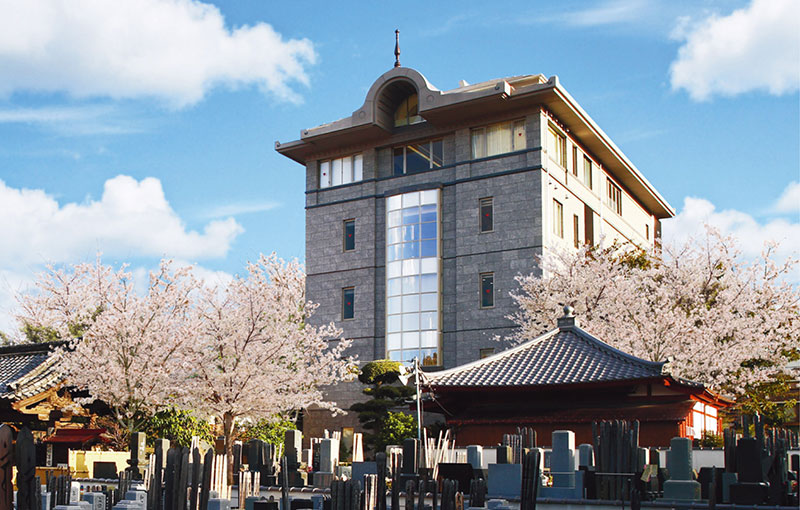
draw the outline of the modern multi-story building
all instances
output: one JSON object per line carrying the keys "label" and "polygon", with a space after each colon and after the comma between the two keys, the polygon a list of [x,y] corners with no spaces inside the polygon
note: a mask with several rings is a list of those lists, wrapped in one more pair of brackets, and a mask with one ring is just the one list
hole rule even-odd
{"label": "modern multi-story building", "polygon": [[[661,221],[674,215],[673,209],[560,84],[558,78],[529,75],[493,80],[440,92],[413,68],[395,67],[375,80],[362,105],[346,118],[302,131],[300,140],[276,144],[276,150],[306,167],[306,261],[308,298],[320,305],[313,320],[322,323],[335,322],[353,342],[352,352],[362,361],[386,358],[407,361],[417,356],[426,367],[454,367],[492,353],[503,345],[494,339],[512,333],[515,325],[506,317],[517,309],[509,293],[518,288],[514,276],[537,271],[537,256],[554,247],[577,247],[584,243],[621,240],[647,246],[659,238]],[[361,395],[345,385],[330,395],[345,409]]]}

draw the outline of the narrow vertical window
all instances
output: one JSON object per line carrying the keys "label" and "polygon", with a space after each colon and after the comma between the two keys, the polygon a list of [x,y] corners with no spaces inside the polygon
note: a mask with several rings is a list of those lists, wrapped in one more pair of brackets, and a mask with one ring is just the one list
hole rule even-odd
{"label": "narrow vertical window", "polygon": [[355,219],[350,219],[343,222],[343,247],[344,251],[351,251],[355,250]]}
{"label": "narrow vertical window", "polygon": [[555,161],[564,168],[566,168],[566,138],[554,128],[551,125],[548,130],[549,145],[548,150],[551,159]]}
{"label": "narrow vertical window", "polygon": [[342,320],[354,319],[354,287],[348,287],[342,289]]}
{"label": "narrow vertical window", "polygon": [[574,248],[580,248],[579,227],[579,217],[577,214],[573,216],[573,228]]}
{"label": "narrow vertical window", "polygon": [[607,179],[607,206],[619,215],[622,215],[622,205],[621,188],[615,184],[609,179]]}
{"label": "narrow vertical window", "polygon": [[573,175],[577,177],[579,173],[578,171],[579,159],[579,155],[577,146],[573,145],[572,150],[572,171]]}
{"label": "narrow vertical window", "polygon": [[649,224],[646,224],[645,227],[645,232],[646,240],[650,241],[650,228]]}
{"label": "narrow vertical window", "polygon": [[584,156],[583,160],[584,168],[584,183],[589,189],[593,189],[592,168],[592,162],[588,157]]}
{"label": "narrow vertical window", "polygon": [[554,199],[553,202],[553,230],[556,235],[562,238],[564,237],[563,222],[563,205],[558,201]]}
{"label": "narrow vertical window", "polygon": [[493,232],[493,197],[480,199],[480,233]]}
{"label": "narrow vertical window", "polygon": [[320,180],[319,188],[326,188],[331,186],[330,165],[330,161],[322,161],[319,165],[319,182]]}
{"label": "narrow vertical window", "polygon": [[584,244],[594,245],[594,219],[595,213],[588,205],[584,205]]}
{"label": "narrow vertical window", "polygon": [[490,308],[494,306],[494,273],[482,273],[480,276],[480,287],[481,297],[480,304],[481,308]]}

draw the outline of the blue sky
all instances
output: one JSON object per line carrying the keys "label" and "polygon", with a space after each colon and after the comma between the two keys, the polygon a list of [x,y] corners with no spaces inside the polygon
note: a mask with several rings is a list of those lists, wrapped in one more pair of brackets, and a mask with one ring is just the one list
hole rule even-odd
{"label": "blue sky", "polygon": [[197,264],[204,279],[227,278],[263,252],[302,258],[304,251],[304,169],[274,152],[274,142],[297,139],[301,129],[347,116],[360,105],[374,80],[393,65],[394,28],[401,29],[401,62],[422,72],[434,86],[446,91],[463,79],[470,83],[519,74],[558,75],[563,85],[677,210],[680,215],[665,225],[665,238],[678,239],[699,231],[704,220],[742,239],[745,253],[754,256],[767,238],[782,241],[781,256],[800,253],[800,4],[794,0],[682,1],[629,0],[480,3],[450,2],[271,2],[242,0],[211,3],[143,0],[110,3],[0,0],[0,331],[12,329],[13,293],[25,289],[45,263],[66,264],[92,259],[99,250],[108,263],[128,263],[141,276],[163,256]]}

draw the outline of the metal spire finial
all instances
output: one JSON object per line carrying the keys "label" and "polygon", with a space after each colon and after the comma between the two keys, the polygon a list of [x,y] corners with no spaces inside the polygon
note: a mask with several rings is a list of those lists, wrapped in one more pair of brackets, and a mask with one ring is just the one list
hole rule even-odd
{"label": "metal spire finial", "polygon": [[395,30],[396,38],[396,44],[394,52],[395,58],[394,68],[395,67],[400,67],[401,65],[399,59],[400,54],[399,39],[399,30]]}

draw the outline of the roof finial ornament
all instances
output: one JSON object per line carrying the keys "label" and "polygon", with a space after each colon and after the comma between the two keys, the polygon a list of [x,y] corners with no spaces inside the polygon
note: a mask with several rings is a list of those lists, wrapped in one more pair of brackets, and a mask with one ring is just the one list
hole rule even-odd
{"label": "roof finial ornament", "polygon": [[396,43],[394,51],[395,59],[394,67],[400,67],[401,65],[399,59],[400,54],[399,39],[399,31],[397,28],[395,31],[396,39]]}
{"label": "roof finial ornament", "polygon": [[564,317],[574,317],[574,309],[571,305],[566,305],[563,307]]}

